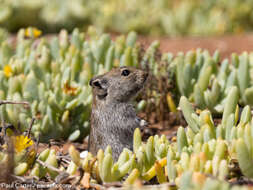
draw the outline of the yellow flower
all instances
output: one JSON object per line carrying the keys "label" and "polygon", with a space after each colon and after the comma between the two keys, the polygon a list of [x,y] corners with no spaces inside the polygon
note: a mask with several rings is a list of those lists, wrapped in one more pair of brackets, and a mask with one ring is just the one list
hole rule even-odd
{"label": "yellow flower", "polygon": [[77,93],[78,88],[76,87],[70,86],[68,82],[67,81],[64,85],[63,89],[64,93],[69,94],[67,95],[75,96]]}
{"label": "yellow flower", "polygon": [[20,152],[29,147],[33,145],[34,142],[29,138],[27,136],[21,135],[20,136],[16,136],[14,140],[14,144],[15,150],[16,152]]}
{"label": "yellow flower", "polygon": [[196,109],[196,113],[199,114],[203,111],[199,109]]}
{"label": "yellow flower", "polygon": [[28,27],[30,28],[25,29],[25,36],[28,37],[32,37],[36,38],[40,36],[42,33],[41,31],[36,28],[32,27]]}
{"label": "yellow flower", "polygon": [[13,72],[13,71],[10,65],[5,65],[3,71],[4,69],[4,74],[7,78],[8,77],[12,76]]}

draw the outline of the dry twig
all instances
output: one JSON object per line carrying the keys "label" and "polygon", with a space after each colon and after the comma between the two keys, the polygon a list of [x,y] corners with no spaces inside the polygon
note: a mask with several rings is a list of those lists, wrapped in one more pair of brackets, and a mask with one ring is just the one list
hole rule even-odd
{"label": "dry twig", "polygon": [[1,100],[0,102],[0,106],[6,104],[20,104],[24,105],[25,108],[30,108],[30,106],[29,102],[24,102],[26,101],[22,102],[11,101],[5,100]]}
{"label": "dry twig", "polygon": [[35,118],[33,117],[29,126],[29,128],[27,136],[29,139],[31,132],[31,130],[35,121]]}
{"label": "dry twig", "polygon": [[56,172],[60,173],[64,172],[63,171],[57,168],[55,168],[55,167],[48,164],[38,159],[36,161],[44,167],[45,167]]}

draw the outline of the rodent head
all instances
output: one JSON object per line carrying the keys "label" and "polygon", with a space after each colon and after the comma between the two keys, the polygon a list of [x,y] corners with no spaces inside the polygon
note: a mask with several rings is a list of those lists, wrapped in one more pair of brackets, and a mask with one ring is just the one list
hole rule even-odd
{"label": "rodent head", "polygon": [[148,76],[148,73],[144,71],[137,69],[133,67],[120,67],[118,68],[112,69],[111,71],[101,75],[95,77],[90,80],[90,86],[92,87],[93,91],[93,96],[97,96],[93,98],[95,98],[99,100],[104,101],[108,103],[117,102],[127,102],[131,100],[142,88]]}

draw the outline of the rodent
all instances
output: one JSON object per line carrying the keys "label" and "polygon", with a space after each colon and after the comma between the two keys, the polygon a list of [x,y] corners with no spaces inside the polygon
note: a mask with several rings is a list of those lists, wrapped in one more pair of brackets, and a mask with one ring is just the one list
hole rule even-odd
{"label": "rodent", "polygon": [[90,85],[92,88],[92,92],[93,98],[91,116],[91,126],[88,149],[95,156],[99,149],[105,150],[108,144],[112,149],[112,156],[115,161],[117,159],[124,148],[132,150],[133,142],[133,133],[136,128],[141,128],[147,125],[146,121],[139,118],[131,101],[143,87],[148,77],[148,72],[131,67],[123,67],[115,68],[105,74],[96,76],[90,80]]}

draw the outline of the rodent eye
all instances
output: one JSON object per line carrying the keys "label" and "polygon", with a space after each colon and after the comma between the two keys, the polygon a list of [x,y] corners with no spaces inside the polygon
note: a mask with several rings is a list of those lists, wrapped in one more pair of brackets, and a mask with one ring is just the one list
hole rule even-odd
{"label": "rodent eye", "polygon": [[101,87],[100,83],[98,81],[94,81],[96,82],[93,82],[93,85],[97,87]]}
{"label": "rodent eye", "polygon": [[122,71],[121,75],[124,76],[128,76],[130,73],[130,71],[126,69]]}

